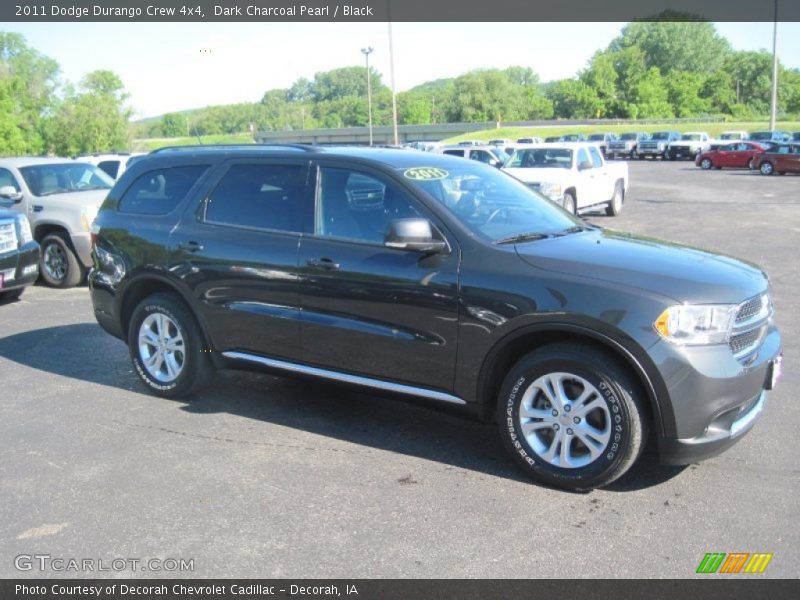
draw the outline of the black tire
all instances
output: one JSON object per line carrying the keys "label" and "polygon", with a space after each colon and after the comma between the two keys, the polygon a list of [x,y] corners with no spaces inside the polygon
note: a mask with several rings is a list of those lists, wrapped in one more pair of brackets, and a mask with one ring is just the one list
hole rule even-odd
{"label": "black tire", "polygon": [[759,170],[762,175],[766,175],[768,176],[774,174],[774,166],[769,161],[765,161],[760,164]]}
{"label": "black tire", "polygon": [[[190,395],[204,387],[213,379],[214,367],[210,358],[210,352],[204,341],[202,333],[193,315],[183,302],[174,295],[166,293],[158,293],[143,299],[134,310],[130,320],[127,337],[130,356],[135,370],[148,389],[156,395],[169,398],[177,398]],[[140,330],[146,319],[156,315],[164,315],[175,325],[169,329],[178,332],[183,341],[182,363],[177,376],[171,379],[161,380],[154,376],[145,364],[145,359],[140,348],[139,339]]]}
{"label": "black tire", "polygon": [[622,211],[624,200],[624,183],[618,180],[615,185],[614,194],[611,199],[607,204],[605,211],[607,216],[618,216]]}
{"label": "black tire", "polygon": [[4,303],[8,303],[16,301],[20,298],[25,288],[18,288],[13,290],[5,291],[0,292],[0,302]]}
{"label": "black tire", "polygon": [[711,159],[706,157],[701,160],[700,165],[701,169],[705,170],[709,170],[714,166],[712,161]]}
{"label": "black tire", "polygon": [[[498,399],[498,425],[503,442],[517,464],[534,480],[552,486],[579,491],[605,486],[622,476],[636,461],[644,448],[649,428],[642,393],[627,370],[611,356],[588,345],[557,343],[540,348],[523,357],[510,371],[503,382]],[[549,374],[567,381],[561,386],[574,410],[571,414],[565,406],[557,416],[545,418],[555,421],[554,426],[537,428],[526,438],[520,417],[520,408],[523,402],[532,403],[534,410],[546,415],[558,413],[546,400],[540,405],[545,394],[531,385]],[[573,467],[559,466],[544,458],[530,443],[550,445],[549,450],[556,446],[554,461],[562,460],[565,443],[554,441],[557,434],[566,442],[568,458],[574,460]],[[595,447],[596,456],[586,455],[590,450],[582,441],[593,427],[598,433],[601,426],[608,437],[604,447]],[[582,415],[587,423],[580,425],[581,415],[575,396],[588,389],[584,383],[595,389],[589,397],[596,408]],[[577,419],[574,432],[569,419]],[[602,420],[590,422],[602,415]],[[544,443],[539,436],[545,436]]]}
{"label": "black tire", "polygon": [[563,204],[563,208],[572,214],[577,216],[577,203],[575,193],[572,191],[568,191],[564,193]]}
{"label": "black tire", "polygon": [[46,236],[41,242],[40,274],[42,278],[49,286],[57,288],[69,288],[77,286],[83,281],[86,273],[65,233],[53,233]]}

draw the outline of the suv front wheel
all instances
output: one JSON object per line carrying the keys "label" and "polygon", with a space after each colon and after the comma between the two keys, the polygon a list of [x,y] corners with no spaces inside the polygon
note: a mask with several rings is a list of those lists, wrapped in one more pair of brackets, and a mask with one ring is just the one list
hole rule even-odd
{"label": "suv front wheel", "polygon": [[534,479],[545,484],[572,490],[587,490],[608,485],[626,472],[641,454],[647,432],[647,422],[638,389],[625,369],[609,356],[589,346],[572,344],[552,344],[536,350],[522,358],[507,375],[501,388],[498,405],[498,422],[504,443],[518,464]]}
{"label": "suv front wheel", "polygon": [[77,286],[83,279],[85,271],[65,235],[60,233],[53,233],[46,236],[41,242],[41,257],[40,272],[42,277],[49,286],[60,288],[68,288]]}
{"label": "suv front wheel", "polygon": [[135,308],[130,321],[128,333],[128,347],[133,365],[140,378],[151,391],[160,396],[172,398],[190,395],[210,382],[214,371],[208,350],[205,346],[200,329],[187,307],[172,294],[160,293],[146,298]]}

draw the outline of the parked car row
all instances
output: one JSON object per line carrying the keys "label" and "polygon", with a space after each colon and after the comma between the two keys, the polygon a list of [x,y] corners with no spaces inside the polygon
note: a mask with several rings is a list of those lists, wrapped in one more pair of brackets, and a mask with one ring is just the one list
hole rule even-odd
{"label": "parked car row", "polygon": [[763,143],[748,141],[743,141],[732,144],[723,145],[699,154],[694,163],[704,170],[728,168],[746,168],[758,170],[764,175],[770,175],[777,173],[782,175],[791,172],[800,172],[800,144],[788,143]]}
{"label": "parked car row", "polygon": [[[605,157],[611,159],[623,158],[632,159],[656,158],[674,160],[684,159],[694,160],[702,153],[738,141],[748,141],[777,144],[781,143],[800,142],[800,132],[770,131],[756,131],[751,133],[741,130],[723,131],[717,139],[703,131],[692,131],[683,133],[676,131],[659,131],[651,133],[640,131],[626,132],[619,135],[607,132],[589,134],[573,133],[542,138],[534,136],[517,138],[516,142],[503,138],[498,138],[485,142],[474,140],[465,140],[454,144],[463,147],[492,146],[500,147],[511,156],[515,147],[521,144],[548,143],[590,143],[598,146]],[[405,146],[428,151],[438,151],[442,146],[432,146],[433,142],[414,142]]]}

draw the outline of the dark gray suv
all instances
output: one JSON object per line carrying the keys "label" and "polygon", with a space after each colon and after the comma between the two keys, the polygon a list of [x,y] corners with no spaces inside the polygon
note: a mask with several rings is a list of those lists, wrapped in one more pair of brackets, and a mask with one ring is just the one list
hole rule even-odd
{"label": "dark gray suv", "polygon": [[107,331],[127,342],[135,371],[150,391],[168,398],[190,394],[208,381],[216,368],[254,368],[329,381],[448,405],[480,419],[496,421],[505,444],[517,463],[537,481],[574,490],[605,485],[622,475],[638,458],[649,437],[666,463],[689,463],[725,450],[754,425],[780,373],[781,348],[766,276],[757,266],[684,246],[608,231],[586,224],[498,169],[450,156],[389,149],[246,146],[162,151],[144,158],[127,170],[108,195],[94,224],[94,268],[88,277],[96,318]]}

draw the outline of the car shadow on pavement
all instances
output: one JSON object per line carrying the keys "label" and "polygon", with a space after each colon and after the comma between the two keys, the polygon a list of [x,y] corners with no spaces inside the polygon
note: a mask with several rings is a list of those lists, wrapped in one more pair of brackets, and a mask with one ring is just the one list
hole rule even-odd
{"label": "car shadow on pavement", "polygon": [[[369,448],[398,453],[438,462],[453,467],[520,482],[529,482],[505,451],[494,424],[481,423],[438,407],[368,394],[338,385],[242,371],[219,371],[212,385],[188,400],[173,401],[183,404],[182,410],[196,415],[226,413],[277,425]],[[111,337],[94,324],[80,323],[29,331],[0,338],[0,357],[27,367],[66,377],[136,393],[148,394],[132,369],[126,348],[122,342]],[[677,474],[676,470],[663,468],[646,457],[644,463],[637,465],[622,481],[607,488],[616,491],[631,491],[658,485]]]}

